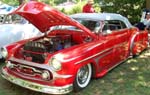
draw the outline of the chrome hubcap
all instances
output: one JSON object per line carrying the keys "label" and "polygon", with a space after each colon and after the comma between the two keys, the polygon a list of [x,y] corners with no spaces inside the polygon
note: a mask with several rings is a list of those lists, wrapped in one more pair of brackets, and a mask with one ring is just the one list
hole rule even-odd
{"label": "chrome hubcap", "polygon": [[87,65],[83,67],[79,70],[78,77],[78,81],[80,84],[84,84],[86,81],[88,77],[89,73],[89,69]]}

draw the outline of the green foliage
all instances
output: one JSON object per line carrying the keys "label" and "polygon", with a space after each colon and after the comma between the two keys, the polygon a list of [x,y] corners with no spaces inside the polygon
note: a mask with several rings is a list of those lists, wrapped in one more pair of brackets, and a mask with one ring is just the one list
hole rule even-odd
{"label": "green foliage", "polygon": [[101,8],[99,4],[100,3],[96,3],[93,5],[96,13],[97,13],[101,12]]}
{"label": "green foliage", "polygon": [[18,6],[19,5],[19,1],[17,0],[1,0],[2,3],[4,3],[14,6]]}
{"label": "green foliage", "polygon": [[81,13],[82,11],[83,5],[87,2],[79,2],[76,4],[71,8],[65,8],[59,9],[60,11],[66,14],[71,15],[69,14]]}
{"label": "green foliage", "polygon": [[86,2],[80,2],[74,6],[71,11],[70,14],[79,13],[83,12],[82,11],[82,8],[85,3]]}
{"label": "green foliage", "polygon": [[[142,10],[145,8],[145,0],[94,0],[95,4],[94,2],[94,8],[96,11],[97,12],[103,12],[101,11],[105,12],[114,13],[118,13],[125,16],[126,17],[133,23],[139,22],[140,20]],[[71,14],[75,13],[82,12],[82,8],[84,4],[85,4],[87,0],[69,0],[71,1],[72,1],[78,4],[76,4],[76,5],[71,8],[67,9],[58,9],[60,10],[66,14]],[[68,1],[68,0],[39,0],[37,1],[43,2],[47,4],[50,4],[51,6],[55,6],[61,3]],[[19,5],[19,0],[0,0],[4,3],[11,5]],[[29,0],[23,0],[27,2]]]}
{"label": "green foliage", "polygon": [[74,6],[69,14],[80,13],[82,12],[82,6],[78,4],[79,5]]}
{"label": "green foliage", "polygon": [[[66,0],[54,0],[55,5],[68,1]],[[49,1],[51,0],[47,0]]]}
{"label": "green foliage", "polygon": [[[70,14],[81,13],[82,11],[83,6],[86,4],[86,1],[81,1],[83,2],[78,2],[78,3],[68,10],[69,9],[63,9],[65,8],[61,9],[60,10],[60,11],[66,14]],[[97,13],[102,11],[101,10],[101,9],[98,3],[96,3],[93,5],[95,10]]]}
{"label": "green foliage", "polygon": [[141,13],[143,9],[144,7],[145,9],[145,0],[110,0],[112,1],[108,0],[103,0],[103,3],[102,10],[105,12],[118,13],[127,17],[132,23],[136,23],[140,21]]}
{"label": "green foliage", "polygon": [[[46,3],[46,4],[55,5],[68,1],[66,0],[38,0],[38,1]],[[1,0],[1,2],[11,5],[19,5],[19,0]],[[23,0],[27,2],[30,0]],[[76,1],[77,0],[75,0],[75,1]]]}

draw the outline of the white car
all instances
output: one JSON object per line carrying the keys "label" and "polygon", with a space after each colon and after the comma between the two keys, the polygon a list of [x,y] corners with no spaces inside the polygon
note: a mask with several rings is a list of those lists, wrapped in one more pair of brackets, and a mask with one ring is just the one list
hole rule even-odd
{"label": "white car", "polygon": [[17,8],[6,4],[1,4],[0,7],[0,23],[2,23],[3,19],[6,15],[10,13],[16,9]]}
{"label": "white car", "polygon": [[[0,24],[0,48],[10,44],[17,41],[30,38],[33,37],[42,35],[42,33],[36,28],[26,20],[18,15],[8,15],[4,17],[2,24]],[[2,59],[1,52],[0,53],[0,59]]]}

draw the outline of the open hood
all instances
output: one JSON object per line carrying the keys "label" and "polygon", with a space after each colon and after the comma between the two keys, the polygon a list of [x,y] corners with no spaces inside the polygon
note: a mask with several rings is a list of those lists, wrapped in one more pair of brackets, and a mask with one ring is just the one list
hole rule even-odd
{"label": "open hood", "polygon": [[49,30],[50,28],[50,27],[58,25],[68,25],[75,26],[89,34],[91,36],[95,38],[97,36],[95,35],[88,29],[76,21],[75,21],[69,17],[70,16],[64,15],[64,14],[49,6],[43,3],[34,1],[30,1],[30,2],[23,4],[11,14],[16,14],[20,15],[26,19],[38,28],[41,32],[45,32]]}

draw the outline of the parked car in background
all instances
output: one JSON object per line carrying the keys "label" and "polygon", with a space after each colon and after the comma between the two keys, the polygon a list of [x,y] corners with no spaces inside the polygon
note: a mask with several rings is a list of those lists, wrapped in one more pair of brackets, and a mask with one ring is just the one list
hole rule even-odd
{"label": "parked car in background", "polygon": [[[18,15],[14,14],[9,14],[11,15],[5,15],[1,24],[0,25],[0,47],[2,47],[10,44],[17,41],[30,38],[33,37],[42,35],[41,31],[40,33],[39,30],[25,19]],[[0,59],[2,58],[1,53],[0,51]]]}
{"label": "parked car in background", "polygon": [[3,18],[8,14],[12,12],[12,11],[16,9],[15,7],[5,4],[0,4],[0,25],[3,21]]}
{"label": "parked car in background", "polygon": [[67,16],[62,13],[43,3],[32,1],[19,7],[13,14],[17,14],[22,16],[36,26],[44,35],[40,37],[35,37],[21,41],[16,42],[11,44],[4,48],[1,48],[2,55],[6,58],[6,65],[2,69],[2,77],[11,82],[17,85],[36,91],[51,94],[64,94],[68,93],[72,91],[79,91],[84,88],[87,87],[91,80],[91,78],[96,78],[104,76],[108,72],[119,64],[127,59],[131,56],[138,54],[147,48],[148,36],[146,31],[141,31],[137,28],[132,26],[128,20],[128,19],[118,14],[110,13],[81,13]]}

